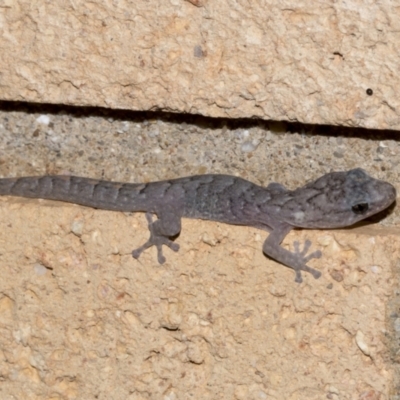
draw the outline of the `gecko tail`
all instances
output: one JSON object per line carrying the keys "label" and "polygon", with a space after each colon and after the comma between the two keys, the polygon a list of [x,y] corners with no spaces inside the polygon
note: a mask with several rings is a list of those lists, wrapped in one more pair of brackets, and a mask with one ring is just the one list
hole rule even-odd
{"label": "gecko tail", "polygon": [[25,197],[38,198],[52,198],[53,191],[52,186],[50,181],[50,177],[23,177],[19,178],[8,178],[0,179],[0,195],[5,195]]}
{"label": "gecko tail", "polygon": [[[6,195],[31,198],[37,198],[61,201],[75,203],[97,208],[107,208],[104,199],[98,197],[95,188],[100,187],[107,186],[107,182],[87,178],[63,175],[49,175],[47,176],[37,176],[0,179],[0,195]],[[114,193],[108,193],[109,196]]]}
{"label": "gecko tail", "polygon": [[16,182],[17,182],[19,178],[2,178],[4,179],[0,179],[0,195],[12,195],[13,189],[14,187],[15,189]]}
{"label": "gecko tail", "polygon": [[147,211],[147,205],[148,201],[145,195],[140,196],[140,191],[146,185],[104,181],[82,177],[63,175],[50,175],[46,176],[40,176],[0,179],[0,195],[6,195],[22,197],[46,199],[73,203],[95,208],[119,211]]}

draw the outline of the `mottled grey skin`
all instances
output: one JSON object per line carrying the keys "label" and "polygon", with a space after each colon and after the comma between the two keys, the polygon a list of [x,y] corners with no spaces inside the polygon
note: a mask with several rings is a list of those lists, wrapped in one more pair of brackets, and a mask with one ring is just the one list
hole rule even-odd
{"label": "mottled grey skin", "polygon": [[[315,181],[293,191],[289,190],[277,183],[272,183],[266,187],[259,186],[241,178],[227,175],[202,175],[142,184],[109,182],[71,176],[49,176],[0,179],[0,195],[7,195],[49,199],[75,203],[95,208],[118,211],[145,212],[151,237],[145,244],[132,252],[133,258],[138,258],[144,250],[154,245],[157,249],[159,263],[165,263],[165,258],[162,253],[162,245],[166,245],[176,252],[180,246],[169,239],[181,233],[181,217],[213,220],[231,224],[251,226],[271,232],[263,245],[263,253],[296,271],[296,282],[302,282],[301,270],[308,272],[318,279],[322,273],[305,265],[311,258],[320,258],[321,252],[317,251],[307,255],[311,242],[306,241],[303,250],[299,251],[299,244],[295,242],[295,253],[283,249],[280,244],[289,231],[295,227],[319,229],[347,227],[384,209],[396,200],[396,190],[391,184],[372,178],[363,169],[328,173]],[[156,214],[158,219],[153,222],[151,214]]]}

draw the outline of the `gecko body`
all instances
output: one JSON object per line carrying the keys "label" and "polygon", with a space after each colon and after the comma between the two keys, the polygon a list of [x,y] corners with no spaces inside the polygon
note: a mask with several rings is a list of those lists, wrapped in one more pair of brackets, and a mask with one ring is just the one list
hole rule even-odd
{"label": "gecko body", "polygon": [[[348,171],[329,173],[295,190],[289,190],[277,183],[272,183],[265,187],[260,186],[239,177],[227,175],[200,175],[148,183],[122,183],[90,179],[81,177],[57,175],[53,176],[10,178],[0,179],[0,195],[5,195],[49,199],[74,203],[95,208],[116,211],[145,212],[150,233],[150,239],[137,249],[133,250],[132,255],[137,259],[143,251],[152,246],[157,248],[158,260],[162,265],[165,261],[161,246],[166,245],[176,252],[180,245],[170,240],[181,232],[181,217],[212,220],[230,224],[251,226],[270,232],[263,245],[263,253],[296,271],[296,282],[302,282],[301,271],[309,272],[316,278],[320,277],[320,272],[307,266],[309,259],[321,257],[321,251],[316,251],[307,255],[311,243],[307,240],[302,251],[295,244],[295,252],[290,252],[279,245],[292,228],[330,229],[349,226],[386,208],[396,200],[396,190],[391,184],[371,177],[363,170],[359,168]],[[158,218],[153,221],[154,213]]]}

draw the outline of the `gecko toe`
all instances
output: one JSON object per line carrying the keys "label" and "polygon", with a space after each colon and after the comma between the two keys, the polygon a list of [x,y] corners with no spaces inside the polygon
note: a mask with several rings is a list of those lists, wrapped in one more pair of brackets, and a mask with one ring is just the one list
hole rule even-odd
{"label": "gecko toe", "polygon": [[152,245],[148,243],[150,242],[146,242],[145,244],[136,249],[131,252],[133,258],[138,259],[144,250],[145,250],[151,246]]}
{"label": "gecko toe", "polygon": [[166,244],[169,248],[175,252],[178,252],[180,247],[179,244],[178,244],[174,242],[170,241],[168,242],[170,243]]}
{"label": "gecko toe", "polygon": [[320,250],[316,250],[316,251],[312,253],[313,257],[313,258],[317,258],[317,259],[322,257],[322,252]]}
{"label": "gecko toe", "polygon": [[310,254],[306,257],[305,256],[304,261],[305,265],[309,261],[314,258],[318,258],[317,259],[321,257],[322,256],[322,252],[319,250],[316,251]]}
{"label": "gecko toe", "polygon": [[310,272],[313,276],[315,279],[319,279],[321,276],[322,275],[320,271],[314,270],[310,271]]}
{"label": "gecko toe", "polygon": [[295,273],[295,282],[298,283],[302,283],[303,281],[300,270],[296,270]]}
{"label": "gecko toe", "polygon": [[310,240],[306,240],[304,243],[303,250],[300,250],[300,245],[299,241],[295,241],[293,242],[295,253],[300,255],[301,256],[305,256],[309,250],[312,244]]}
{"label": "gecko toe", "polygon": [[140,256],[141,252],[138,251],[138,249],[136,249],[131,252],[133,253],[131,253],[133,258],[138,259]]}
{"label": "gecko toe", "polygon": [[166,261],[166,259],[162,252],[162,245],[158,245],[156,246],[157,250],[157,257],[159,264],[164,264]]}
{"label": "gecko toe", "polygon": [[153,245],[153,240],[152,242],[151,238],[141,246],[136,249],[133,250],[132,253],[131,252],[133,258],[138,259],[142,253],[144,251]]}
{"label": "gecko toe", "polygon": [[[302,271],[310,273],[315,279],[319,279],[321,276],[321,272],[312,268],[308,267],[307,265],[303,265],[301,269]],[[300,274],[300,271],[301,270],[296,270],[296,277],[295,281],[301,283],[302,279],[300,282],[298,279],[298,274]],[[300,279],[301,279],[301,275],[300,275]]]}

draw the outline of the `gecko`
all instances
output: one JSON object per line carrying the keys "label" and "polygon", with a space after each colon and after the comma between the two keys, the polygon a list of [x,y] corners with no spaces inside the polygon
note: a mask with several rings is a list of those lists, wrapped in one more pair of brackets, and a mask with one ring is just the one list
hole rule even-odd
{"label": "gecko", "polygon": [[293,228],[326,229],[346,227],[377,213],[391,205],[396,200],[396,189],[389,183],[373,178],[360,168],[347,171],[331,172],[294,190],[290,190],[278,183],[270,183],[266,188],[236,176],[217,174],[206,174],[146,183],[124,183],[92,179],[83,177],[60,175],[51,175],[35,177],[0,178],[0,195],[5,195],[54,200],[73,203],[98,209],[129,212],[145,212],[150,236],[143,245],[132,251],[132,256],[137,260],[145,249],[156,246],[158,263],[162,264],[166,261],[162,248],[163,244],[174,251],[179,251],[179,245],[173,241],[181,232],[181,221],[182,217],[217,221],[229,224],[250,226],[270,232],[262,247],[264,254],[295,271],[295,282],[302,283],[301,271],[308,272],[316,279],[321,276],[321,272],[306,265],[312,258],[320,258],[322,254],[320,250],[308,254],[312,242],[306,240],[301,251],[298,241],[294,243],[294,253],[281,246],[282,241]]}

